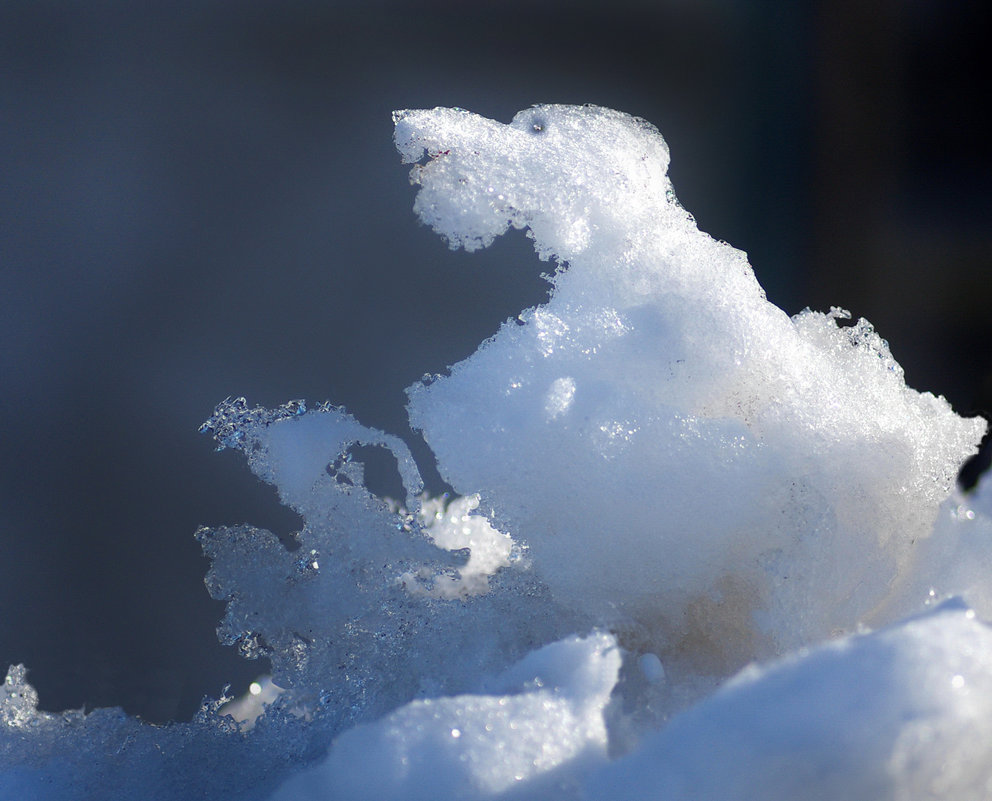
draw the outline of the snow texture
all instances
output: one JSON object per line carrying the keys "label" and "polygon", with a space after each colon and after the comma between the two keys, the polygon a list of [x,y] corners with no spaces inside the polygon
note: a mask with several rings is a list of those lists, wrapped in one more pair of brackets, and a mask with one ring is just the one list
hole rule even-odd
{"label": "snow texture", "polygon": [[500,797],[521,785],[529,796],[539,795],[543,798],[569,797],[578,789],[578,781],[590,768],[606,762],[608,741],[603,712],[619,674],[620,656],[613,637],[599,633],[584,640],[569,638],[537,650],[490,683],[491,693],[414,701],[375,723],[358,726],[338,738],[325,763],[287,783],[272,801],[286,801],[329,798],[408,801],[453,798],[461,799]]}
{"label": "snow texture", "polygon": [[963,459],[974,451],[985,421],[959,419],[943,399],[909,390],[886,344],[863,319],[849,327],[843,310],[789,316],[767,301],[743,253],[702,233],[677,202],[666,174],[668,151],[658,132],[642,120],[595,107],[540,106],[519,113],[507,127],[456,109],[397,112],[397,146],[407,162],[424,159],[412,172],[420,217],[453,244],[473,249],[510,225],[527,228],[540,256],[559,261],[550,302],[510,320],[470,358],[452,368],[450,376],[410,389],[410,420],[425,433],[447,480],[461,493],[477,492],[495,511],[496,524],[522,540],[556,597],[599,619],[633,624],[632,637],[697,670],[718,673],[863,625],[887,622],[884,603],[905,575],[915,543],[927,537]]}
{"label": "snow texture", "polygon": [[587,798],[662,798],[673,801],[871,799],[879,801],[931,798],[962,800],[988,798],[992,789],[992,631],[962,605],[950,602],[942,608],[897,627],[866,636],[851,637],[766,667],[750,666],[712,696],[647,738],[636,753],[612,763],[589,782]]}
{"label": "snow texture", "polygon": [[[984,420],[958,418],[944,399],[906,387],[901,369],[871,325],[838,308],[790,316],[767,301],[743,253],[700,232],[668,182],[668,146],[645,121],[599,107],[535,106],[504,125],[455,108],[395,112],[395,142],[418,190],[414,210],[454,248],[480,249],[511,227],[527,230],[541,259],[554,261],[549,301],[508,321],[468,359],[409,388],[409,413],[459,497],[427,498],[411,452],[399,438],[364,426],[341,408],[293,401],[274,411],[226,400],[202,427],[224,448],[234,448],[305,522],[290,542],[248,525],[199,530],[196,535],[212,564],[206,588],[228,607],[218,635],[248,658],[269,658],[268,704],[208,699],[193,722],[153,728],[114,710],[42,714],[22,666],[12,667],[0,692],[0,799],[416,799],[793,798],[960,799],[989,797],[992,784],[992,634],[982,619],[992,619],[992,502],[987,481],[971,499],[954,492],[954,477],[985,431]],[[395,460],[405,498],[379,498],[365,488],[361,452],[380,447]]]}

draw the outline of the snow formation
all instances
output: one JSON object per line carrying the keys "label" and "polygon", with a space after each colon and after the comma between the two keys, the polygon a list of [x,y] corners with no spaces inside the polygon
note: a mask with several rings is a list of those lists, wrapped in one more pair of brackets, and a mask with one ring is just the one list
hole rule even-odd
{"label": "snow formation", "polygon": [[528,229],[539,255],[559,261],[551,301],[508,322],[445,379],[410,389],[411,422],[423,431],[448,481],[461,493],[479,492],[500,525],[525,540],[536,565],[556,596],[601,621],[617,615],[637,623],[637,637],[669,655],[719,672],[877,620],[876,612],[905,572],[915,541],[925,539],[965,457],[972,453],[985,422],[958,418],[945,400],[907,388],[886,344],[865,321],[841,328],[846,312],[786,314],[766,300],[743,253],[700,232],[675,199],[667,174],[668,152],[660,135],[648,124],[606,109],[551,106],[525,110],[506,126],[453,110],[397,113],[397,144],[406,161],[428,160],[412,174],[420,188],[414,209],[454,246],[477,247],[511,225]]}
{"label": "snow formation", "polygon": [[[209,700],[195,722],[153,729],[114,711],[41,714],[22,668],[13,668],[0,692],[0,797],[75,799],[130,795],[146,798],[328,799],[883,798],[980,798],[992,793],[992,635],[984,620],[992,619],[992,501],[956,495],[954,477],[985,431],[984,420],[958,418],[944,399],[909,389],[886,344],[867,322],[838,309],[789,316],[767,301],[743,253],[702,233],[677,201],[667,176],[668,148],[659,133],[645,121],[599,107],[536,106],[504,125],[455,108],[395,112],[396,144],[419,189],[414,210],[453,247],[478,250],[511,227],[526,229],[540,257],[556,264],[549,301],[508,321],[467,360],[408,389],[411,422],[423,433],[458,498],[428,499],[407,445],[327,404],[308,411],[298,400],[273,411],[226,400],[203,427],[224,447],[234,447],[306,522],[290,548],[269,532],[245,525],[196,533],[212,563],[206,586],[229,605],[218,634],[248,657],[267,656],[279,691],[262,715],[240,724]],[[394,457],[407,497],[381,500],[364,488],[360,448],[382,448]]]}

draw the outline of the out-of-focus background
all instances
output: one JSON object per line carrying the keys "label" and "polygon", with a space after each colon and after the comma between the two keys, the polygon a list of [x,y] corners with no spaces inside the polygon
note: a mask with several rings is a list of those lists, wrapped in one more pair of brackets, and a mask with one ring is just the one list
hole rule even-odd
{"label": "out-of-focus background", "polygon": [[769,0],[666,0],[446,2],[64,2],[9,0],[0,9],[0,665],[27,663],[45,709],[119,705],[152,721],[189,718],[202,698],[231,682],[237,692],[266,668],[216,644],[214,629],[224,610],[202,586],[207,565],[191,535],[197,526],[250,522],[288,535],[299,521],[231,454],[195,432],[217,402],[232,394],[269,406],[294,398],[342,403],[362,421],[410,440],[432,487],[440,487],[426,451],[406,425],[403,387],[470,354],[505,318],[547,297],[540,264],[523,236],[511,236],[478,254],[453,253],[410,212],[413,191],[391,143],[391,109],[454,104],[504,121],[533,102],[597,103],[637,114],[658,125],[670,144],[675,190],[704,230],[745,250],[771,299],[789,312],[840,305],[876,324],[914,387],[945,395],[962,414],[991,409],[992,147],[980,119],[988,100],[989,5],[961,0],[773,2]]}

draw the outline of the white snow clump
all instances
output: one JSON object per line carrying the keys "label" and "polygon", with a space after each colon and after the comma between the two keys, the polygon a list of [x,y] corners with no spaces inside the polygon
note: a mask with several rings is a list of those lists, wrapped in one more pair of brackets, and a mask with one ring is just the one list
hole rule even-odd
{"label": "white snow clump", "polygon": [[457,109],[396,112],[396,145],[407,162],[417,162],[410,179],[420,187],[414,209],[453,246],[482,247],[510,226],[527,229],[541,257],[558,261],[550,301],[507,322],[468,359],[452,367],[450,376],[409,389],[411,422],[423,431],[447,480],[461,493],[478,493],[499,527],[523,543],[557,600],[603,622],[630,627],[626,642],[657,648],[664,658],[717,674],[833,635],[893,619],[886,603],[910,571],[916,545],[927,538],[963,460],[974,451],[985,421],[957,417],[944,399],[909,389],[886,344],[863,319],[848,327],[844,310],[789,316],[767,301],[743,253],[700,232],[671,191],[666,143],[650,124],[623,114],[596,107],[537,106],[503,125]]}
{"label": "white snow clump", "polygon": [[287,782],[272,801],[300,801],[324,798],[387,801],[430,801],[440,798],[492,798],[523,785],[531,798],[572,797],[579,787],[579,781],[590,769],[606,762],[608,741],[603,712],[617,679],[621,659],[612,635],[595,634],[586,639],[571,637],[536,650],[490,683],[489,693],[414,701],[378,721],[350,729],[335,742],[327,761]]}

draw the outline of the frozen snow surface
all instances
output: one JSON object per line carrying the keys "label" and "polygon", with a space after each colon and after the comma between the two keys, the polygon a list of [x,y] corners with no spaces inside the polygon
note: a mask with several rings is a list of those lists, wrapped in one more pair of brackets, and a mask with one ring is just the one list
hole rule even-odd
{"label": "frozen snow surface", "polygon": [[478,694],[414,701],[376,722],[351,729],[336,741],[326,762],[288,782],[274,797],[274,801],[333,798],[362,800],[372,798],[384,801],[431,801],[438,798],[498,798],[523,786],[528,796],[544,798],[573,797],[584,774],[606,761],[608,740],[603,712],[617,679],[621,659],[613,637],[597,633],[585,640],[570,638],[544,647],[532,653],[492,682],[493,694]]}
{"label": "frozen snow surface", "polygon": [[[0,691],[0,798],[38,799],[594,799],[978,799],[992,796],[992,630],[992,491],[986,482],[968,499],[954,491],[954,477],[985,431],[984,420],[959,418],[942,398],[908,389],[900,368],[872,326],[840,309],[789,316],[766,300],[743,253],[699,231],[667,180],[668,148],[659,133],[645,121],[599,107],[535,106],[504,125],[455,108],[395,112],[395,142],[418,188],[414,210],[452,246],[476,251],[510,228],[526,229],[542,259],[554,262],[549,301],[508,321],[468,359],[409,388],[411,421],[425,436],[457,498],[426,498],[416,464],[402,440],[361,424],[341,408],[293,401],[273,411],[225,400],[203,427],[223,447],[236,448],[305,523],[290,542],[248,524],[196,532],[212,564],[206,587],[228,607],[217,633],[248,658],[269,658],[273,701],[259,717],[209,699],[194,722],[153,728],[114,710],[41,714],[23,668],[13,667]],[[406,497],[379,499],[364,487],[362,453],[378,447],[394,458]]]}

